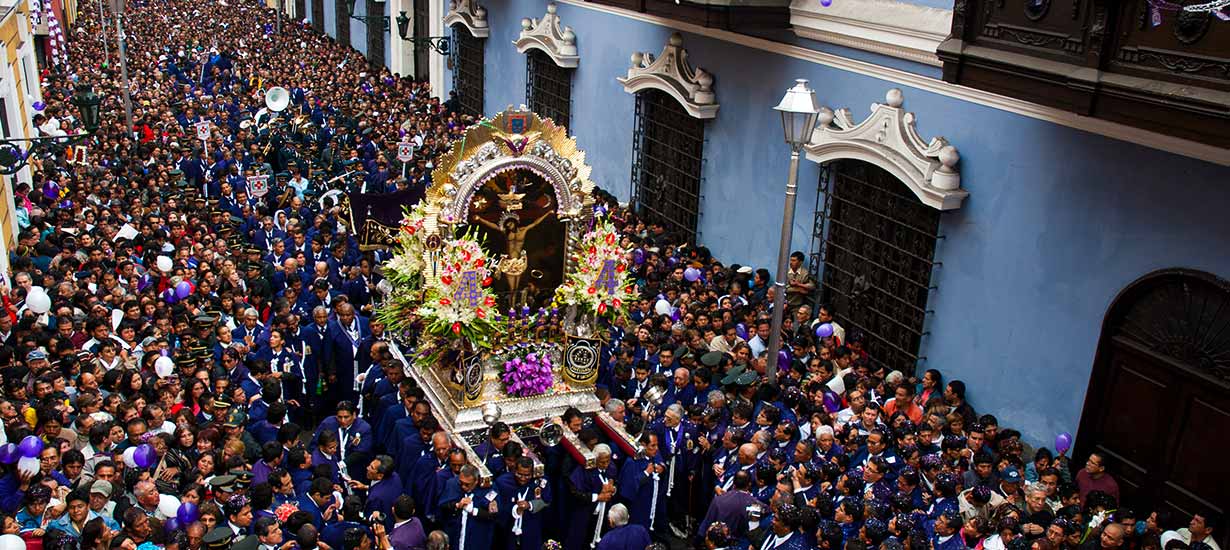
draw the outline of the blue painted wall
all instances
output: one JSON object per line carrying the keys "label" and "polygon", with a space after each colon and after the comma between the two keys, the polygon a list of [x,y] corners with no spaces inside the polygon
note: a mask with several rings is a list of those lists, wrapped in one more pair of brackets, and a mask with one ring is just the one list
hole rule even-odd
{"label": "blue painted wall", "polygon": [[[778,117],[771,109],[795,78],[809,78],[824,105],[849,108],[860,121],[889,88],[901,87],[923,137],[943,135],[961,150],[963,185],[972,194],[961,210],[943,214],[935,282],[938,286],[929,305],[934,311],[922,349],[929,366],[968,383],[972,403],[981,411],[992,412],[1036,442],[1049,441],[1057,431],[1076,431],[1102,319],[1113,297],[1132,280],[1157,268],[1182,266],[1230,276],[1230,219],[1223,210],[1230,202],[1229,169],[829,67],[685,33],[684,42],[692,62],[716,75],[715,87],[722,109],[707,125],[700,239],[726,261],[763,266],[774,265],[788,160]],[[624,199],[629,197],[634,99],[614,79],[626,73],[632,51],[660,52],[671,29],[561,3],[559,16],[577,32],[582,61],[573,76],[572,128],[599,184]],[[524,101],[524,57],[512,47],[522,17],[541,17],[545,6],[538,0],[486,0],[492,32],[486,46],[485,103],[488,114]],[[793,247],[807,250],[820,170],[814,163],[803,162]]]}

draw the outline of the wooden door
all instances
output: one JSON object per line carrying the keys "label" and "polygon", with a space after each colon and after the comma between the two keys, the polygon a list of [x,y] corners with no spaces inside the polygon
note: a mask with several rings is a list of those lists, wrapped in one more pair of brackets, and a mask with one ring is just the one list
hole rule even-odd
{"label": "wooden door", "polygon": [[[1107,456],[1108,468],[1119,483],[1123,502],[1141,514],[1165,507],[1184,522],[1195,513],[1225,517],[1230,506],[1230,477],[1225,475],[1225,458],[1230,452],[1230,283],[1207,274],[1182,270],[1170,270],[1147,276],[1124,291],[1112,307],[1104,327],[1079,433],[1077,455],[1080,464],[1095,449]],[[1226,529],[1215,535],[1224,547],[1230,539]]]}

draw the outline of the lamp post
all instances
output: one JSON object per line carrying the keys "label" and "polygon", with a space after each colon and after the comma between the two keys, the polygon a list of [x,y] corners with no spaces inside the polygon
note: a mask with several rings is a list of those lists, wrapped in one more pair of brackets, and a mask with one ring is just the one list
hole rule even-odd
{"label": "lamp post", "polygon": [[[66,136],[61,136],[26,138],[17,138],[0,140],[0,175],[11,175],[18,172],[27,165],[30,158],[36,155],[43,149],[56,150],[70,146],[86,139],[98,129],[100,121],[99,109],[101,102],[100,97],[94,93],[92,86],[85,84],[78,86],[71,102],[78,110],[85,132]],[[17,144],[28,141],[31,145],[24,152]]]}
{"label": "lamp post", "polygon": [[131,96],[131,88],[126,65],[126,40],[122,24],[122,20],[125,9],[126,0],[112,0],[113,17],[115,18],[118,49],[118,55],[120,59],[122,83],[123,87],[123,97],[127,130],[132,139],[132,150],[136,152],[138,141],[133,116]]}
{"label": "lamp post", "polygon": [[449,55],[450,49],[450,38],[446,36],[440,37],[422,37],[414,36],[410,29],[411,19],[403,9],[395,19],[398,27],[398,32],[401,39],[412,43],[413,49],[415,51],[431,50],[445,56]]}
{"label": "lamp post", "polygon": [[108,67],[110,66],[109,57],[109,49],[107,44],[106,31],[107,24],[106,26],[105,16],[103,8],[102,0],[97,0],[100,28],[101,29],[100,36],[104,51],[105,63]]}
{"label": "lamp post", "polygon": [[778,356],[782,346],[782,328],[785,305],[785,293],[796,198],[799,158],[803,145],[809,141],[817,119],[819,108],[814,91],[809,87],[807,79],[797,79],[795,86],[788,90],[780,103],[775,108],[781,115],[785,141],[790,145],[791,153],[777,266],[770,338],[766,369],[769,384],[776,384],[779,367]]}

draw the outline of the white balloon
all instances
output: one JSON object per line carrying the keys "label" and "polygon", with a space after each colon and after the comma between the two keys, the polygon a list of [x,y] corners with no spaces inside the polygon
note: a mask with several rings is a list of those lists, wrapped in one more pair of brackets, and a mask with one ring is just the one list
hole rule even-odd
{"label": "white balloon", "polygon": [[158,514],[163,517],[160,519],[165,519],[177,517],[177,512],[180,505],[180,500],[173,496],[163,494],[159,496],[160,500],[157,509]]}
{"label": "white balloon", "polygon": [[[37,457],[22,457],[17,464],[18,471],[24,474],[33,475],[39,472],[40,468],[40,459]],[[1,547],[0,550],[4,550]]]}
{"label": "white balloon", "polygon": [[20,536],[11,534],[7,534],[3,535],[0,535],[0,550],[26,550],[27,547],[25,541]]}
{"label": "white balloon", "polygon": [[123,452],[123,461],[125,465],[131,468],[137,468],[138,466],[135,461],[135,457],[136,447],[130,447]]}
{"label": "white balloon", "polygon": [[656,302],[655,307],[655,313],[662,315],[671,315],[671,306],[670,302],[664,299],[661,299]]}
{"label": "white balloon", "polygon": [[161,378],[165,378],[171,375],[174,371],[174,362],[170,357],[162,356],[155,360],[154,369],[157,375]]}
{"label": "white balloon", "polygon": [[173,263],[172,259],[166,256],[159,255],[156,260],[156,266],[158,270],[165,273],[171,271],[173,267]]}
{"label": "white balloon", "polygon": [[41,287],[32,287],[26,298],[26,304],[29,309],[35,313],[40,315],[49,312],[51,305],[51,299]]}

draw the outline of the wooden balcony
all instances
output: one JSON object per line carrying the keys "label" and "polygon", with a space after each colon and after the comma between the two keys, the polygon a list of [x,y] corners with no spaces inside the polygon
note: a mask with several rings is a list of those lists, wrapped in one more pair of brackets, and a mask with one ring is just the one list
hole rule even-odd
{"label": "wooden balcony", "polygon": [[593,3],[621,8],[707,27],[739,32],[747,32],[788,29],[789,25],[791,0],[681,0],[677,2],[670,0],[587,0]]}
{"label": "wooden balcony", "polygon": [[[1146,0],[955,0],[951,36],[937,48],[946,81],[1224,148],[1230,148],[1230,21],[1224,21],[1207,12],[1190,12],[1177,9],[1154,10]],[[1201,3],[1205,0],[1183,0],[1183,5]],[[1157,5],[1179,7],[1162,0]]]}

